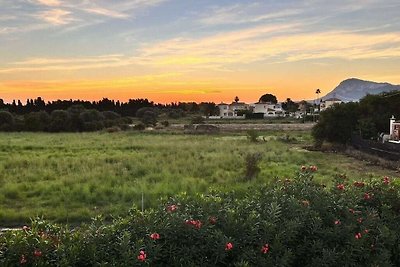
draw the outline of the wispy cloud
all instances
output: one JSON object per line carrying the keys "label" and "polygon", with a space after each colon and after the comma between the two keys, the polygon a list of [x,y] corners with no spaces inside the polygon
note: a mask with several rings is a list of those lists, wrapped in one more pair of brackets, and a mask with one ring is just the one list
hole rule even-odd
{"label": "wispy cloud", "polygon": [[61,1],[57,0],[37,0],[36,2],[39,4],[47,6],[59,6],[61,5]]}
{"label": "wispy cloud", "polygon": [[0,69],[0,73],[13,73],[30,72],[53,71],[67,71],[87,69],[93,69],[108,68],[126,66],[136,63],[135,58],[127,57],[122,55],[116,54],[114,55],[102,55],[94,57],[72,58],[34,58],[28,59],[23,61],[15,62],[7,67]]}
{"label": "wispy cloud", "polygon": [[230,32],[206,37],[189,39],[177,38],[147,46],[142,48],[142,56],[151,59],[149,64],[174,66],[185,65],[196,67],[228,66],[234,64],[246,64],[259,61],[267,61],[271,63],[277,63],[326,58],[337,58],[349,60],[362,59],[370,59],[400,57],[400,33],[396,32],[377,34],[366,34],[349,31],[331,31],[307,33],[301,31],[301,24],[296,32],[296,25],[289,24],[270,26],[259,26],[243,30]]}
{"label": "wispy cloud", "polygon": [[125,18],[129,17],[129,15],[124,13],[113,10],[108,9],[100,7],[92,7],[90,8],[83,8],[83,10],[89,13],[100,15],[113,18]]}
{"label": "wispy cloud", "polygon": [[71,12],[66,10],[60,9],[53,9],[49,10],[43,11],[37,14],[36,17],[40,19],[53,25],[64,25],[69,24],[74,21],[77,20],[71,16]]}
{"label": "wispy cloud", "polygon": [[[12,15],[6,13],[2,14],[2,10],[0,7],[0,21],[14,21],[9,25],[0,29],[0,34],[21,33],[28,32],[27,28],[33,30],[39,30],[56,26],[65,31],[81,29],[85,27],[102,23],[114,19],[120,19],[134,18],[141,11],[147,8],[156,6],[168,0],[152,0],[112,1],[90,0],[19,0],[8,6],[3,12],[12,12]],[[35,27],[35,25],[45,22],[51,27]],[[34,18],[33,20],[28,18]]]}
{"label": "wispy cloud", "polygon": [[298,8],[289,8],[281,10],[280,9],[274,10],[269,9],[259,3],[254,3],[252,4],[236,4],[226,7],[227,6],[221,7],[215,8],[215,7],[211,10],[211,14],[204,14],[199,20],[200,23],[208,26],[215,25],[239,24],[254,23],[270,20],[279,19],[283,18],[288,19],[289,16],[297,15],[303,12],[303,10]]}

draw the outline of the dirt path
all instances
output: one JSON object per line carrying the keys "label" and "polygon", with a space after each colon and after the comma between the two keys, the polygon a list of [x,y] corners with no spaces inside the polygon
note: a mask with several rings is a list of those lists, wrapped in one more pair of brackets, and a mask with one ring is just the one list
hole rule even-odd
{"label": "dirt path", "polygon": [[[233,132],[242,131],[255,130],[262,131],[275,130],[294,131],[311,130],[315,123],[294,123],[290,124],[290,123],[285,124],[281,123],[271,124],[243,124],[235,123],[233,124],[207,124],[212,125],[218,127],[221,131],[226,132]],[[169,127],[172,129],[183,130],[184,126],[183,124],[174,124]]]}

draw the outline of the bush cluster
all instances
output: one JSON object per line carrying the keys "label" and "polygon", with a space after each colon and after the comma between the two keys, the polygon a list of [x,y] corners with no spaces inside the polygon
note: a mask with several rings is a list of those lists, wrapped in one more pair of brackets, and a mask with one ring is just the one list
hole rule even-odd
{"label": "bush cluster", "polygon": [[133,207],[126,216],[107,224],[99,218],[94,219],[89,225],[83,225],[72,230],[67,227],[51,224],[39,219],[33,221],[31,226],[18,230],[5,232],[0,238],[0,266],[209,266],[400,266],[400,230],[398,226],[400,214],[400,200],[398,188],[390,178],[386,177],[381,180],[374,180],[351,182],[344,176],[337,176],[331,186],[326,187],[313,181],[313,173],[318,169],[314,166],[302,167],[296,178],[278,181],[272,185],[255,188],[244,197],[238,196],[235,192],[225,193],[215,192],[209,195],[189,196],[185,194],[163,201],[159,208],[141,211]]}
{"label": "bush cluster", "polygon": [[67,110],[53,110],[50,114],[45,111],[32,112],[24,115],[14,115],[7,111],[0,111],[0,131],[23,131],[40,132],[44,131],[51,132],[68,132],[95,131],[107,128],[113,128],[118,127],[122,129],[126,128],[127,125],[131,123],[131,119],[126,117],[122,117],[117,113],[110,111],[105,111],[101,112],[93,109],[86,109],[81,106],[73,106]]}
{"label": "bush cluster", "polygon": [[321,145],[325,141],[345,144],[349,142],[353,134],[358,135],[365,139],[377,139],[379,133],[389,133],[389,118],[393,115],[398,118],[400,115],[400,94],[396,91],[389,93],[384,93],[376,95],[367,95],[358,102],[342,103],[329,108],[324,111],[320,114],[318,123],[315,126],[312,133],[317,145]]}

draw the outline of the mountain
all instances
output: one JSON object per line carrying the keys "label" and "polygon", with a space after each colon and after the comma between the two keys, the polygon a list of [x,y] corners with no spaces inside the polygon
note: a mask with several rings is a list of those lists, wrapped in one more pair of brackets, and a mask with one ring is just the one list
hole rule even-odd
{"label": "mountain", "polygon": [[393,85],[389,83],[380,83],[362,80],[353,78],[342,81],[333,91],[322,97],[322,101],[331,98],[337,98],[345,102],[349,102],[353,101],[354,102],[358,101],[366,95],[369,94],[378,94],[384,92],[388,92],[398,90],[400,90],[400,85]]}

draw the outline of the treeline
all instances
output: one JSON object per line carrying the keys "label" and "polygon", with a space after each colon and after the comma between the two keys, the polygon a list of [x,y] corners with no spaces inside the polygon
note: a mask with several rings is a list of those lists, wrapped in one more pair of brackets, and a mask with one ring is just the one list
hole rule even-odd
{"label": "treeline", "polygon": [[[55,132],[72,132],[95,131],[108,128],[111,130],[127,129],[132,122],[132,117],[138,117],[142,123],[138,125],[138,129],[142,129],[147,126],[153,126],[157,124],[159,115],[164,114],[164,118],[178,119],[189,114],[213,115],[218,113],[218,107],[213,103],[186,103],[156,104],[146,99],[134,99],[124,102],[110,100],[105,98],[99,101],[67,100],[59,100],[46,103],[42,98],[38,97],[37,99],[28,99],[24,105],[21,101],[14,101],[11,103],[5,103],[0,98],[0,131],[29,131],[38,132],[42,131]],[[162,125],[169,125],[168,121],[163,121]]]}
{"label": "treeline", "polygon": [[72,132],[95,131],[107,128],[122,129],[127,128],[131,121],[130,117],[122,117],[118,113],[111,111],[102,111],[102,112],[92,109],[85,109],[84,107],[77,105],[65,110],[55,110],[50,113],[43,111],[31,112],[24,115],[15,115],[7,111],[0,111],[0,131],[27,131],[40,132],[44,131],[51,132]]}
{"label": "treeline", "polygon": [[205,102],[198,104],[194,102],[183,103],[157,104],[147,99],[131,99],[126,102],[115,101],[105,98],[99,101],[71,100],[59,100],[46,102],[40,97],[33,99],[27,99],[25,103],[23,103],[19,100],[13,100],[12,103],[6,103],[0,98],[0,110],[7,111],[19,115],[24,115],[33,112],[45,111],[45,112],[50,113],[56,110],[67,110],[74,106],[81,106],[86,109],[91,110],[93,109],[99,111],[112,111],[122,116],[126,116],[135,117],[138,110],[145,107],[150,108],[166,109],[177,110],[189,113],[200,113],[203,115],[214,115],[218,113],[218,108],[215,103],[209,102]]}
{"label": "treeline", "polygon": [[345,144],[349,142],[353,134],[358,135],[365,139],[376,139],[380,133],[389,133],[389,120],[393,114],[396,118],[400,118],[400,92],[383,93],[378,95],[368,95],[358,102],[343,103],[328,109],[320,113],[319,121],[313,129],[313,135],[318,145],[320,145],[325,141]]}

